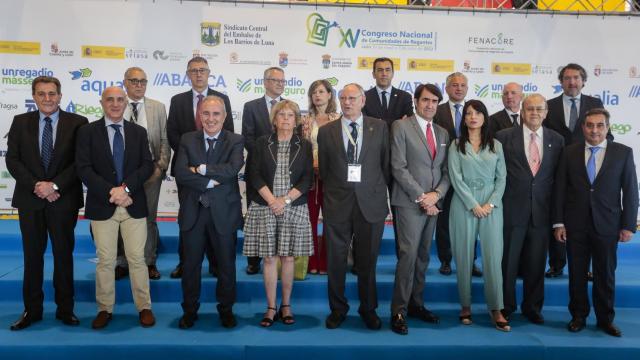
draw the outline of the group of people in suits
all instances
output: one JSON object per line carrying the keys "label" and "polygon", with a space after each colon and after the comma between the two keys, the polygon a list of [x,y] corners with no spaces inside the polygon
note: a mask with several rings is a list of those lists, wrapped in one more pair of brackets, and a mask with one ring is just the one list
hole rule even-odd
{"label": "group of people in suits", "polygon": [[[161,277],[154,264],[158,237],[156,218],[159,186],[169,165],[170,148],[175,152],[170,171],[176,178],[179,199],[180,261],[170,277],[181,278],[183,293],[181,328],[191,328],[198,318],[202,262],[206,253],[210,272],[217,276],[217,308],[222,326],[230,328],[237,324],[232,308],[236,300],[236,231],[244,227],[248,274],[260,273],[262,258],[267,308],[259,325],[270,328],[279,318],[287,326],[295,323],[291,302],[295,257],[311,256],[309,273],[327,274],[330,313],[324,322],[329,330],[341,327],[349,310],[344,285],[351,255],[357,280],[360,316],[368,329],[379,330],[383,324],[377,314],[376,266],[384,225],[391,204],[396,238],[397,261],[391,308],[391,330],[402,335],[409,332],[407,317],[438,324],[440,318],[424,306],[425,281],[431,243],[435,233],[441,274],[450,275],[454,260],[461,308],[458,320],[464,325],[472,324],[471,276],[484,276],[485,297],[492,322],[499,331],[511,331],[509,320],[517,310],[515,291],[518,275],[524,279],[521,312],[532,323],[543,324],[545,261],[550,252],[548,277],[562,275],[564,243],[568,252],[571,320],[567,328],[574,333],[583,329],[590,309],[587,294],[589,263],[593,264],[594,304],[598,327],[614,337],[622,334],[614,324],[613,304],[617,243],[630,240],[635,229],[638,203],[636,173],[631,149],[613,141],[609,131],[609,114],[597,99],[581,94],[587,74],[579,64],[568,64],[558,73],[564,94],[547,102],[539,93],[525,97],[519,83],[507,83],[503,89],[504,110],[490,116],[481,100],[465,100],[468,87],[466,75],[453,72],[446,80],[447,103],[437,85],[421,84],[412,95],[393,87],[394,63],[389,57],[374,60],[372,75],[377,85],[367,91],[354,82],[346,85],[337,93],[326,79],[313,82],[308,92],[309,113],[303,115],[295,102],[282,98],[286,82],[284,70],[274,67],[264,70],[264,96],[244,104],[241,135],[234,133],[229,98],[207,87],[210,69],[205,58],[193,57],[186,66],[193,89],[173,97],[167,118],[162,104],[144,96],[147,83],[145,71],[136,67],[125,72],[124,88],[110,87],[102,93],[103,118],[89,124],[86,118],[60,110],[61,86],[57,78],[39,77],[31,85],[38,111],[16,116],[9,132],[7,167],[17,181],[12,205],[18,208],[24,247],[24,313],[10,328],[18,331],[43,318],[43,256],[49,236],[53,244],[56,317],[69,326],[80,323],[73,312],[73,232],[82,201],[82,182],[88,187],[85,208],[97,249],[96,284],[97,315],[91,327],[101,329],[111,322],[115,299],[114,279],[129,274],[141,326],[154,326],[148,280]],[[247,188],[247,214],[243,220],[238,175],[244,165]],[[325,233],[319,238],[316,227],[321,210]],[[282,283],[280,308],[276,306],[278,274]],[[481,251],[482,271],[475,263],[477,242]],[[336,97],[343,113],[338,115]]]}

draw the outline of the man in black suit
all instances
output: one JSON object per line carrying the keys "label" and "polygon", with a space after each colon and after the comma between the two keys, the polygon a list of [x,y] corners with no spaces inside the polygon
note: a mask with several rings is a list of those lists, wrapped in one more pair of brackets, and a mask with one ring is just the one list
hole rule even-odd
{"label": "man in black suit", "polygon": [[[175,165],[181,136],[186,133],[202,129],[202,123],[198,113],[198,109],[205,97],[212,95],[217,96],[223,99],[227,113],[224,123],[223,128],[231,132],[234,132],[234,127],[230,102],[227,96],[210,88],[208,82],[210,71],[207,60],[202,57],[195,57],[188,61],[187,68],[187,75],[191,82],[192,89],[183,93],[178,94],[172,97],[170,104],[169,114],[167,120],[167,135],[170,146],[174,153],[171,165],[171,175],[175,177]],[[180,236],[178,245],[179,259],[179,263],[170,275],[173,278],[180,278],[182,274],[183,250],[183,240]],[[208,249],[207,254],[209,261],[209,273],[215,274],[215,266],[212,252]],[[181,187],[178,183],[177,187],[179,202],[181,202]]]}
{"label": "man in black suit", "polygon": [[200,118],[202,122],[202,130],[190,132],[182,136],[175,169],[177,182],[182,186],[182,200],[178,220],[185,241],[183,250],[184,257],[182,282],[184,314],[179,322],[179,327],[184,329],[192,327],[196,319],[199,305],[201,282],[201,265],[207,242],[214,251],[218,266],[218,278],[216,287],[217,307],[222,325],[227,328],[235,327],[236,323],[232,310],[236,297],[236,272],[235,265],[236,231],[242,223],[241,198],[239,191],[237,175],[244,164],[242,136],[223,129],[223,123],[226,116],[224,100],[215,96],[207,96],[200,106]]}
{"label": "man in black suit", "polygon": [[[565,138],[565,145],[584,142],[584,138],[581,125],[588,110],[596,108],[604,108],[600,99],[590,96],[581,93],[587,79],[587,74],[585,69],[580,65],[573,63],[569,63],[560,70],[558,77],[563,90],[563,94],[548,101],[548,114],[543,125],[557,132]],[[566,263],[566,249],[565,244],[554,241],[551,238],[549,246],[549,268],[545,275],[547,278],[555,278],[563,275],[563,269]],[[608,138],[613,141],[613,138],[609,132]]]}
{"label": "man in black suit", "polygon": [[407,117],[414,114],[411,95],[405,91],[396,88],[391,85],[394,74],[394,66],[393,61],[389,58],[378,58],[374,60],[372,74],[377,85],[365,92],[366,99],[365,106],[361,111],[365,116],[372,117],[384,120],[390,129],[393,121]]}
{"label": "man in black suit", "polygon": [[[272,106],[283,99],[281,95],[284,91],[286,83],[284,70],[278,67],[270,67],[263,72],[263,83],[265,95],[244,104],[242,116],[242,134],[245,139],[245,147],[247,151],[247,160],[244,173],[245,175],[247,209],[253,199],[257,199],[260,196],[251,184],[249,177],[252,155],[256,140],[261,136],[273,133],[273,127],[269,119]],[[247,262],[246,273],[250,275],[257,274],[260,270],[260,265],[261,259],[258,257],[248,257]]]}
{"label": "man in black suit", "polygon": [[615,273],[617,261],[616,253],[619,242],[628,242],[636,230],[638,203],[638,186],[632,148],[607,139],[606,135],[609,130],[609,113],[604,109],[592,109],[586,113],[581,125],[585,141],[567,146],[562,154],[556,177],[553,223],[555,239],[567,245],[569,269],[569,289],[570,297],[569,308],[572,318],[568,325],[568,331],[577,332],[584,328],[586,319],[590,311],[587,274],[590,258],[593,266],[593,282],[592,297],[598,327],[608,334],[617,337],[621,336],[621,331],[613,324],[614,316]]}
{"label": "man in black suit", "polygon": [[74,315],[73,252],[75,237],[74,232],[79,208],[83,206],[82,186],[75,172],[75,141],[78,128],[88,122],[85,117],[62,111],[59,107],[61,96],[61,84],[57,78],[41,76],[32,81],[32,96],[39,110],[15,116],[8,134],[6,165],[15,182],[12,206],[18,209],[24,256],[23,295],[24,311],[21,317],[10,326],[11,330],[21,330],[42,319],[44,294],[42,289],[43,283],[44,252],[47,246],[47,237],[51,239],[54,262],[54,275],[55,301],[57,305],[56,318],[68,325],[78,325],[80,320]]}
{"label": "man in black suit", "polygon": [[[445,90],[448,96],[448,101],[439,105],[438,106],[434,120],[435,124],[439,125],[448,131],[450,141],[455,140],[459,135],[460,125],[464,118],[462,112],[468,90],[468,78],[462,73],[456,72],[447,76],[446,81]],[[452,273],[451,264],[452,256],[450,239],[449,234],[449,211],[451,200],[453,196],[453,187],[450,187],[446,194],[442,203],[442,211],[438,216],[435,235],[437,248],[438,257],[441,263],[439,272],[444,275],[449,275]],[[482,271],[474,263],[472,270],[473,276],[482,276]]]}
{"label": "man in black suit", "polygon": [[326,320],[326,328],[333,329],[339,327],[346,317],[349,307],[344,291],[348,252],[352,239],[358,268],[358,291],[360,302],[359,313],[368,328],[376,330],[381,328],[381,322],[375,310],[377,306],[376,279],[376,265],[385,219],[388,213],[387,190],[390,175],[389,168],[389,134],[385,121],[363,116],[362,109],[365,103],[365,92],[359,84],[348,84],[342,90],[339,97],[343,114],[341,119],[321,127],[318,135],[320,174],[325,186],[323,216],[328,249],[328,290],[331,313]]}
{"label": "man in black suit", "polygon": [[501,130],[521,125],[521,122],[519,118],[519,113],[521,104],[523,97],[523,86],[514,82],[509,82],[503,86],[502,95],[502,100],[504,107],[504,109],[493,114],[489,118],[489,125],[494,134]]}
{"label": "man in black suit", "polygon": [[523,299],[520,310],[531,323],[542,324],[544,319],[541,313],[544,299],[544,274],[551,223],[550,215],[553,186],[556,167],[564,144],[564,138],[554,131],[541,126],[547,111],[546,99],[541,94],[532,94],[523,101],[521,113],[522,126],[514,126],[498,132],[495,138],[502,143],[507,171],[507,184],[503,198],[504,210],[504,245],[502,265],[504,304],[503,315],[507,318],[517,310],[516,297],[516,283],[520,267],[523,280]]}
{"label": "man in black suit", "polygon": [[122,235],[123,243],[130,273],[131,285],[135,305],[137,309],[141,326],[148,327],[155,325],[155,319],[151,310],[148,270],[144,258],[144,249],[147,236],[147,209],[144,184],[153,172],[153,164],[146,131],[142,126],[129,121],[124,121],[123,114],[128,104],[126,95],[122,87],[109,87],[103,92],[101,102],[104,114],[102,118],[83,127],[78,131],[76,153],[76,163],[78,175],[87,188],[85,211],[86,218],[90,219],[98,260],[96,267],[96,300],[99,311],[91,326],[95,329],[104,328],[110,322],[115,301],[115,272],[118,237],[118,231]]}

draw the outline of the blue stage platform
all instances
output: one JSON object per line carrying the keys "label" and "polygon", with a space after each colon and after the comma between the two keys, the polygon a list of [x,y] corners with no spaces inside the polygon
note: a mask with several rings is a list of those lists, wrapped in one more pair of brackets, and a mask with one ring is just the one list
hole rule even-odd
{"label": "blue stage platform", "polygon": [[21,311],[22,261],[21,242],[17,221],[0,220],[0,359],[44,358],[49,359],[113,359],[116,355],[124,358],[187,359],[339,359],[409,359],[424,358],[457,359],[470,358],[477,359],[601,359],[605,357],[624,359],[640,359],[640,238],[636,237],[629,243],[620,245],[616,294],[617,322],[624,334],[621,339],[610,337],[595,329],[595,318],[589,318],[587,329],[576,335],[565,330],[569,315],[566,307],[568,294],[567,276],[547,281],[544,314],[547,322],[542,326],[532,325],[520,316],[513,317],[511,334],[498,332],[491,325],[483,300],[481,279],[473,279],[474,326],[463,326],[458,323],[458,309],[455,276],[442,276],[437,272],[439,263],[434,253],[427,277],[426,302],[441,318],[441,324],[433,325],[409,319],[410,332],[408,336],[399,336],[389,331],[389,307],[395,262],[394,245],[390,226],[386,230],[378,266],[379,314],[383,320],[383,329],[377,332],[366,329],[356,312],[358,302],[355,277],[348,274],[347,293],[352,309],[346,322],[338,330],[326,330],[324,320],[329,311],[326,299],[326,276],[313,275],[294,284],[292,304],[297,323],[291,327],[278,323],[268,330],[258,326],[266,305],[261,275],[249,276],[244,273],[245,259],[239,255],[237,260],[238,286],[238,303],[234,308],[240,324],[230,331],[220,326],[215,309],[214,289],[215,279],[205,273],[200,318],[191,330],[179,330],[177,324],[182,312],[180,280],[169,279],[169,274],[177,262],[177,225],[171,222],[160,222],[162,244],[158,267],[163,276],[161,280],[151,282],[153,309],[157,319],[156,327],[141,329],[132,302],[128,279],[117,282],[117,302],[113,320],[105,330],[93,331],[89,326],[96,312],[94,292],[95,257],[93,244],[88,233],[88,221],[79,221],[75,254],[76,312],[82,323],[76,328],[64,326],[54,319],[55,311],[51,278],[52,262],[48,253],[45,268],[45,319],[29,328],[18,332],[8,331],[9,324],[17,319]]}

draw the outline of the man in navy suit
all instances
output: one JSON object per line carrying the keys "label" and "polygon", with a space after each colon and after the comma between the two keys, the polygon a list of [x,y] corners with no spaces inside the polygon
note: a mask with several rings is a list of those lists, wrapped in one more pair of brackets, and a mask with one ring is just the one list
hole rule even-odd
{"label": "man in navy suit", "polygon": [[175,169],[177,182],[182,186],[182,200],[178,220],[185,241],[183,247],[184,258],[182,282],[184,315],[179,322],[179,327],[185,329],[194,325],[199,307],[201,280],[201,265],[207,242],[215,253],[218,266],[218,279],[216,287],[217,307],[222,325],[227,328],[235,327],[236,322],[232,309],[236,296],[236,276],[235,265],[236,231],[242,222],[241,199],[239,191],[237,175],[244,164],[242,136],[223,129],[223,123],[226,113],[223,99],[215,96],[208,96],[202,101],[199,117],[202,121],[202,130],[190,132],[182,136]]}
{"label": "man in navy suit", "polygon": [[514,82],[509,82],[503,86],[502,95],[502,101],[505,108],[493,114],[489,117],[489,125],[494,134],[501,130],[522,125],[519,113],[523,96],[523,86]]}
{"label": "man in navy suit", "polygon": [[414,114],[412,99],[411,95],[405,91],[396,88],[391,85],[394,74],[394,65],[392,60],[388,58],[378,58],[374,60],[372,75],[377,85],[365,92],[366,99],[365,106],[362,110],[364,115],[384,120],[387,124],[389,129],[394,121],[410,116]]}
{"label": "man in navy suit", "polygon": [[606,138],[610,123],[608,110],[603,109],[592,109],[585,114],[585,119],[581,125],[585,141],[567,146],[562,154],[556,175],[554,216],[554,238],[567,245],[569,272],[569,289],[570,297],[569,308],[572,318],[568,325],[568,330],[572,332],[581,331],[585,326],[585,322],[590,310],[587,274],[590,257],[593,265],[593,282],[592,297],[598,327],[608,334],[617,337],[621,336],[621,331],[613,324],[614,314],[615,275],[618,243],[630,241],[636,229],[638,202],[638,186],[632,148],[612,141]]}

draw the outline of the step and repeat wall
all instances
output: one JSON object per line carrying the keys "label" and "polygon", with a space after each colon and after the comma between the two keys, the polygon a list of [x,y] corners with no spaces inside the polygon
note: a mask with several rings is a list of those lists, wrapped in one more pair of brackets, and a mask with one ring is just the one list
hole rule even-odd
{"label": "step and repeat wall", "polygon": [[[557,77],[559,67],[570,62],[578,62],[588,70],[588,79],[583,92],[600,98],[612,114],[612,131],[617,141],[634,147],[637,160],[640,152],[638,112],[640,108],[640,48],[638,44],[639,17],[487,13],[371,8],[292,6],[273,4],[247,4],[163,1],[107,1],[23,0],[0,2],[2,21],[0,28],[0,154],[6,155],[6,136],[14,115],[36,109],[31,93],[31,81],[39,75],[55,76],[62,81],[62,109],[81,114],[94,121],[102,116],[99,98],[106,86],[122,86],[124,71],[131,66],[143,67],[148,77],[147,96],[162,101],[168,107],[171,96],[191,88],[185,72],[188,59],[196,55],[207,58],[211,69],[210,87],[229,95],[231,101],[236,131],[240,133],[243,103],[263,95],[262,74],[267,67],[278,66],[285,70],[287,83],[284,96],[299,103],[303,110],[308,106],[307,92],[310,82],[325,77],[337,88],[355,81],[367,89],[375,84],[371,74],[373,59],[383,56],[392,58],[395,63],[394,86],[412,93],[418,84],[430,81],[444,89],[445,76],[454,71],[464,72],[469,80],[468,97],[483,100],[492,112],[502,109],[501,92],[503,84],[513,81],[523,84],[525,93],[538,92],[549,98],[561,95]],[[175,216],[178,208],[175,180],[168,176],[163,185],[159,207],[161,215]],[[0,164],[0,209],[9,212],[14,183],[3,160]]]}

